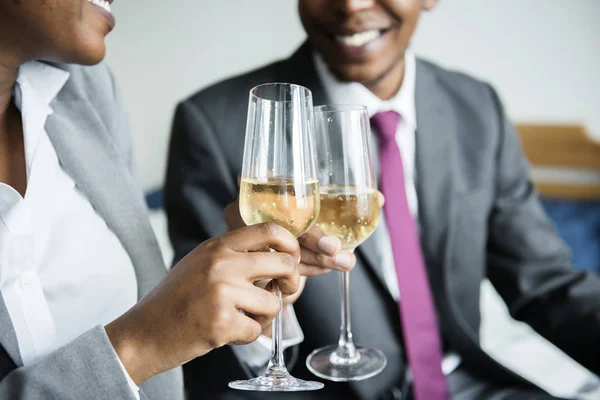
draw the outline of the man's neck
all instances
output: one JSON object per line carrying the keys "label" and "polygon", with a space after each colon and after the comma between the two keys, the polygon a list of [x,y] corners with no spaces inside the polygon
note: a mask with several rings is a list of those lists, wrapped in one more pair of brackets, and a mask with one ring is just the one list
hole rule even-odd
{"label": "man's neck", "polygon": [[388,100],[395,96],[399,91],[403,82],[406,62],[404,56],[403,58],[396,63],[378,79],[373,82],[363,83],[372,93],[382,100]]}

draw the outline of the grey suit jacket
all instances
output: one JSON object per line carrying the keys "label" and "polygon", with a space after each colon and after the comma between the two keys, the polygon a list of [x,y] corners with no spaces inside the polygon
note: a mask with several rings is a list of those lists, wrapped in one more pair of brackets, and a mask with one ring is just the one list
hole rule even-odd
{"label": "grey suit jacket", "polygon": [[[525,381],[490,358],[479,346],[480,309],[480,283],[487,276],[505,301],[513,317],[525,322],[592,371],[600,372],[600,281],[595,277],[570,268],[568,251],[540,206],[513,125],[508,122],[496,93],[490,86],[462,74],[446,70],[419,59],[416,74],[416,109],[417,113],[416,154],[421,242],[445,348],[459,352],[464,363],[473,373],[502,384],[528,386]],[[312,90],[315,105],[327,103],[328,99],[315,72],[309,48],[306,44],[290,58],[222,82],[203,90],[179,105],[173,125],[166,191],[166,201],[171,239],[179,259],[201,241],[224,232],[223,208],[237,197],[237,176],[241,168],[249,88],[261,83],[278,81],[301,84]],[[398,307],[384,283],[377,246],[378,235],[374,235],[358,249],[358,264],[351,274],[351,301],[354,337],[357,341],[384,350],[389,364],[380,375],[368,380],[346,384],[326,383],[326,388],[320,392],[297,394],[298,398],[340,398],[372,399],[393,394],[406,369]],[[306,338],[300,346],[300,361],[314,348],[336,342],[339,329],[339,293],[336,273],[310,279],[295,308]],[[230,349],[220,349],[184,367],[186,383],[194,400],[203,389],[226,393],[226,381],[243,375]],[[311,378],[302,361],[293,367],[293,373],[300,377]]]}
{"label": "grey suit jacket", "polygon": [[[72,75],[51,105],[55,112],[47,119],[46,128],[62,166],[120,240],[134,264],[140,298],[150,291],[166,273],[155,237],[148,220],[144,200],[134,175],[130,132],[124,106],[109,70],[103,65],[93,67],[61,66]],[[16,337],[4,302],[0,294],[0,399],[95,399],[134,399],[118,363],[118,358],[102,326],[98,326],[86,332],[72,342],[50,354],[32,366],[23,367]],[[183,384],[180,370],[176,369],[154,377],[141,386],[142,399],[183,399]]]}

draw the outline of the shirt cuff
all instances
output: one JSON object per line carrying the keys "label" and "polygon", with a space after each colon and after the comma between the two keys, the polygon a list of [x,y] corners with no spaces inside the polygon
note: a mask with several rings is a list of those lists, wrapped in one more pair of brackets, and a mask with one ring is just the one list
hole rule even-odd
{"label": "shirt cuff", "polygon": [[[244,363],[253,368],[264,367],[268,362],[271,356],[272,339],[266,336],[262,335],[255,341],[246,345],[233,345],[232,349],[239,361]],[[284,350],[288,348],[301,343],[304,339],[303,332],[299,324],[292,305],[288,305],[283,313],[282,326],[282,349]]]}
{"label": "shirt cuff", "polygon": [[126,369],[121,360],[117,357],[120,366],[125,376],[129,386],[136,400],[140,400],[140,397],[139,388],[132,379]]}

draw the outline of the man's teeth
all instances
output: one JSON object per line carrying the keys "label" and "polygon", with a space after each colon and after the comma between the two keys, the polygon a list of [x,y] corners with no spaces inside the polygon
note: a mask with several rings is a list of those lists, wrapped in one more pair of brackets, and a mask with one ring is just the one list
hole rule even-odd
{"label": "man's teeth", "polygon": [[108,12],[112,12],[111,11],[110,3],[108,1],[104,0],[87,0],[91,3],[102,8]]}
{"label": "man's teeth", "polygon": [[358,47],[365,45],[370,42],[373,41],[381,36],[381,32],[378,30],[369,30],[365,31],[351,35],[337,35],[336,38],[337,41],[347,46]]}

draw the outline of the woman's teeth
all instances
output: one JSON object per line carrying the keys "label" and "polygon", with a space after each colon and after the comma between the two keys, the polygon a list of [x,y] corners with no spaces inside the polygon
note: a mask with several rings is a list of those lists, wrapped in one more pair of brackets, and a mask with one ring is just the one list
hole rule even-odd
{"label": "woman's teeth", "polygon": [[108,1],[104,0],[87,0],[91,3],[97,6],[102,8],[108,12],[110,13],[111,11],[110,3]]}
{"label": "woman's teeth", "polygon": [[335,37],[338,42],[344,45],[354,47],[358,47],[363,46],[377,39],[381,36],[380,30],[375,29],[371,30],[365,31],[351,35],[336,35]]}

